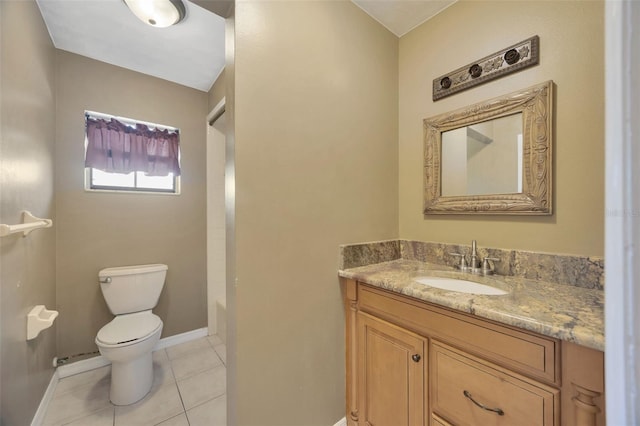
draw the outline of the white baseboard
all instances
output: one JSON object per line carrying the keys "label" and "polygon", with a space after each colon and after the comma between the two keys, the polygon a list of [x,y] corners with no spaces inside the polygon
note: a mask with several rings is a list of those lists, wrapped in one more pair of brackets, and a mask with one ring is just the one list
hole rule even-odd
{"label": "white baseboard", "polygon": [[208,336],[208,327],[197,329],[183,333],[175,335],[160,339],[154,350],[155,351],[166,348],[172,346],[184,343],[204,337]]}
{"label": "white baseboard", "polygon": [[347,422],[346,417],[341,418],[339,421],[334,424],[334,426],[347,426]]}
{"label": "white baseboard", "polygon": [[[109,365],[111,363],[106,359],[100,355],[84,360],[75,362],[61,366],[57,368],[58,375],[60,379]],[[197,339],[208,335],[208,331],[206,327],[160,339],[153,351],[155,351]]]}
{"label": "white baseboard", "polygon": [[48,407],[54,395],[55,390],[59,381],[59,376],[57,371],[54,371],[48,386],[45,392],[31,423],[31,426],[38,426],[42,425]]}
{"label": "white baseboard", "polygon": [[69,364],[62,365],[57,368],[58,375],[60,379],[95,369],[110,365],[110,361],[100,355],[94,357],[79,361],[74,362]]}

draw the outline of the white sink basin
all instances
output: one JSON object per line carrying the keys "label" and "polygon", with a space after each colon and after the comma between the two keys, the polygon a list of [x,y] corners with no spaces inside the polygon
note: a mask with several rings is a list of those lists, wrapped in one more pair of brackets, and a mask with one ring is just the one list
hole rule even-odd
{"label": "white sink basin", "polygon": [[507,294],[507,292],[491,286],[470,281],[452,278],[430,277],[419,277],[414,280],[420,284],[446,290],[472,294],[489,295],[502,295]]}

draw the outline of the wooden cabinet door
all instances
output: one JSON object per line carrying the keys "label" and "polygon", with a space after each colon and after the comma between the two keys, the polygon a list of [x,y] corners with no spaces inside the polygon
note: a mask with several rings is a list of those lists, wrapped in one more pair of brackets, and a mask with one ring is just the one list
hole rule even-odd
{"label": "wooden cabinet door", "polygon": [[423,426],[426,409],[425,386],[427,375],[426,339],[416,334],[361,312],[358,312],[358,355],[358,423],[362,426]]}

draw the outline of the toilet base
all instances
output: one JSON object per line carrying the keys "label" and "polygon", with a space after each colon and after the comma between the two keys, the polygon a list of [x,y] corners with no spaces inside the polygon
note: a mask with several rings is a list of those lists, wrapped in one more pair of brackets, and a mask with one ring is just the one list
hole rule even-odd
{"label": "toilet base", "polygon": [[153,383],[153,368],[152,353],[150,352],[128,362],[112,362],[111,377],[110,400],[115,405],[130,405],[140,400],[149,393]]}
{"label": "toilet base", "polygon": [[[106,344],[96,337],[96,343],[102,356],[111,362],[111,377],[110,400],[115,405],[130,405],[144,398],[149,392],[153,383],[153,366],[152,353],[153,349],[159,341],[163,326],[160,320],[159,325],[150,335],[133,341],[129,341],[119,344]],[[138,318],[142,313],[128,314],[131,318]],[[118,317],[112,321],[117,321]],[[110,325],[106,325],[102,330]]]}

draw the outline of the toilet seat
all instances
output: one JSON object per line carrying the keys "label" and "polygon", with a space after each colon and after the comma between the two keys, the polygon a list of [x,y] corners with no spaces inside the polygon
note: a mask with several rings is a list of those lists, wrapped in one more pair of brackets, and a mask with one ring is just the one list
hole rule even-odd
{"label": "toilet seat", "polygon": [[159,330],[162,326],[162,320],[150,311],[119,315],[100,329],[96,337],[96,343],[108,347],[120,347],[134,344],[146,339]]}

